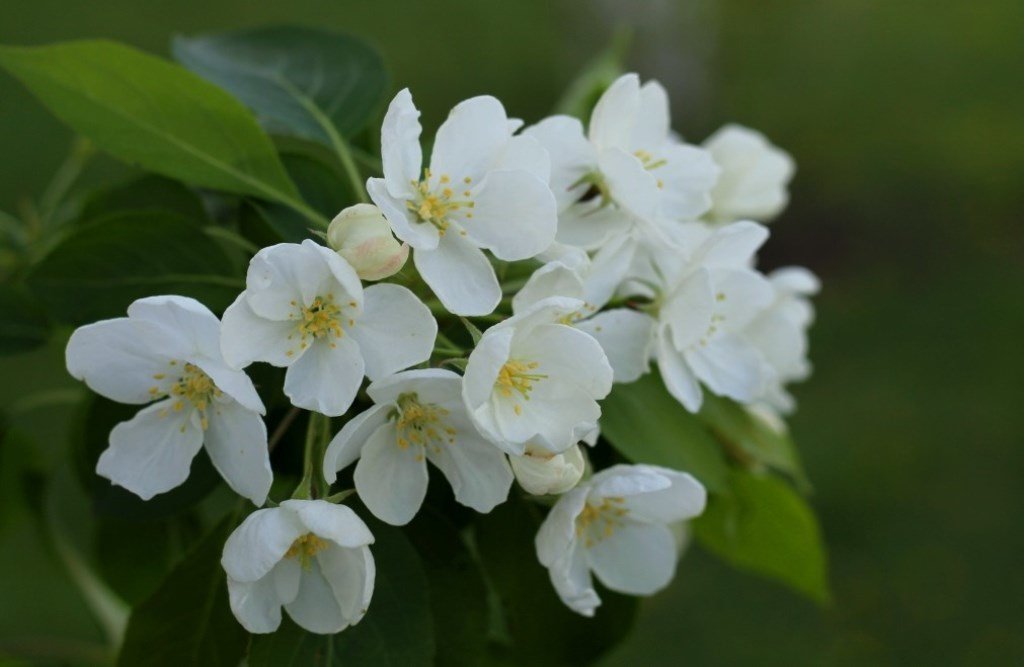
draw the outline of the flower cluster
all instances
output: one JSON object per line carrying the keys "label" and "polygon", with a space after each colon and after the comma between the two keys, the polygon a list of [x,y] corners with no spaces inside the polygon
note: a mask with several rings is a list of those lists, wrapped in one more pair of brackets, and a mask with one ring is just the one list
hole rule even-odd
{"label": "flower cluster", "polygon": [[[794,407],[785,385],[809,375],[806,337],[817,280],[805,269],[785,268],[765,276],[755,268],[756,252],[769,236],[765,223],[785,206],[793,161],[755,131],[727,125],[700,146],[685,143],[671,129],[667,93],[658,83],[627,74],[614,82],[597,103],[587,127],[569,116],[552,116],[524,129],[493,96],[476,97],[457,104],[437,132],[425,167],[418,111],[407,89],[392,99],[381,128],[382,177],[366,181],[370,200],[339,213],[320,242],[284,243],[261,249],[250,261],[244,290],[219,318],[196,300],[172,295],[140,299],[122,317],[79,328],[67,346],[67,369],[99,394],[120,402],[145,405],[133,419],[115,426],[96,472],[145,499],[181,485],[202,446],[230,487],[259,507],[235,530],[222,551],[232,610],[249,632],[273,632],[280,624],[282,606],[296,623],[314,633],[335,633],[359,621],[371,605],[375,572],[372,532],[353,510],[322,490],[347,478],[366,509],[384,523],[404,526],[419,512],[427,493],[430,462],[449,483],[456,501],[483,514],[507,500],[514,481],[551,508],[536,537],[536,554],[566,606],[590,616],[601,603],[590,573],[611,591],[647,596],[668,585],[679,557],[679,527],[704,511],[705,488],[688,473],[635,463],[593,471],[586,450],[598,444],[603,400],[617,384],[632,383],[655,368],[682,410],[700,411],[705,390],[762,410],[785,412]],[[257,361],[285,369],[283,392],[294,406],[344,423],[311,462],[322,493],[307,485],[279,505],[267,499],[272,480],[264,405],[244,369]],[[452,342],[454,327],[469,343]]]}

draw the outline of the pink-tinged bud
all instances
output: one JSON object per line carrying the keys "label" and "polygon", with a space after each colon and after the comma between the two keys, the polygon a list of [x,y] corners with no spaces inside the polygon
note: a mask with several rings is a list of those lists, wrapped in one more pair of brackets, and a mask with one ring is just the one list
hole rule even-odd
{"label": "pink-tinged bud", "polygon": [[329,245],[352,265],[361,279],[373,281],[381,280],[397,273],[404,265],[408,258],[409,250],[407,245],[398,241],[393,235],[389,224],[376,206],[369,204],[356,204],[345,209],[332,220],[328,229],[327,238]]}

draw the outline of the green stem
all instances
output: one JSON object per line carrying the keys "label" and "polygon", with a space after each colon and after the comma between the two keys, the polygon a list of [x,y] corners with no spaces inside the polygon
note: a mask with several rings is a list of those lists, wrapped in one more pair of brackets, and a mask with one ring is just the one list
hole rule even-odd
{"label": "green stem", "polygon": [[366,192],[364,179],[346,142],[340,135],[331,120],[323,114],[317,105],[304,96],[300,100],[308,111],[316,120],[327,135],[331,143],[333,149],[357,199],[361,202],[368,203],[369,199]]}
{"label": "green stem", "polygon": [[330,424],[330,418],[317,412],[311,412],[308,423],[304,451],[304,475],[292,497],[303,499],[314,499],[323,497],[326,491],[325,482],[320,470],[323,458],[324,450],[329,438]]}
{"label": "green stem", "polygon": [[77,137],[74,141],[68,156],[55,173],[40,199],[40,215],[44,223],[51,223],[54,215],[70,189],[76,181],[95,152],[95,148],[87,138]]}

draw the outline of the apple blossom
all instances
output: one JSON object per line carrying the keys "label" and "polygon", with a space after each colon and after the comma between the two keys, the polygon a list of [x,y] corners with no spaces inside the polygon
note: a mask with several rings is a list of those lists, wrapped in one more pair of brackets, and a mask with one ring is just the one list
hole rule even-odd
{"label": "apple blossom", "polygon": [[707,216],[712,222],[725,223],[746,219],[768,222],[781,212],[788,202],[787,186],[793,175],[795,168],[792,158],[785,152],[770,144],[763,134],[745,127],[730,124],[721,128],[703,143],[721,169],[721,174],[711,193],[712,206]]}
{"label": "apple blossom", "polygon": [[374,281],[381,280],[395,274],[404,266],[409,254],[408,246],[397,241],[391,232],[390,226],[377,207],[369,204],[356,204],[345,209],[334,218],[328,228],[327,239],[330,246],[350,263],[361,279]]}

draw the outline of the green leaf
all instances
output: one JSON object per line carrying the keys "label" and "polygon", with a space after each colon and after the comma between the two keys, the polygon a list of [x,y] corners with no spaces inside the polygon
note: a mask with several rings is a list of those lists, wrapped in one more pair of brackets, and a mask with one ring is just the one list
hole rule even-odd
{"label": "green leaf", "polygon": [[174,213],[196,222],[205,222],[207,218],[202,202],[195,192],[179,182],[153,174],[145,174],[135,179],[99,190],[91,194],[84,204],[79,216],[82,220],[87,221],[106,216],[114,212],[153,210]]}
{"label": "green leaf", "polygon": [[336,635],[317,635],[304,631],[286,617],[276,633],[253,636],[248,659],[249,667],[319,667],[356,665],[369,667],[386,666],[416,667],[432,665],[435,651],[433,637],[434,631],[428,595],[428,586],[419,557],[400,530],[377,522],[371,522],[370,527],[376,539],[371,548],[376,564],[376,584],[368,612],[360,622]]}
{"label": "green leaf", "polygon": [[621,453],[633,462],[659,465],[693,474],[711,491],[724,488],[729,467],[721,447],[699,418],[682,407],[666,390],[659,374],[655,370],[631,384],[615,384],[612,392],[602,403],[601,433]]}
{"label": "green leaf", "polygon": [[235,523],[233,516],[224,520],[175,568],[153,594],[134,609],[130,618],[117,665],[124,667],[152,667],[192,665],[237,667],[245,653],[247,634],[234,617],[229,606],[225,574],[220,564],[221,553],[225,542]]}
{"label": "green leaf", "polygon": [[123,316],[128,305],[136,299],[149,295],[174,294],[194,297],[216,311],[225,308],[245,286],[241,275],[233,275],[229,259],[222,249],[190,221],[172,214],[155,212],[126,212],[114,214],[76,229],[39,262],[26,279],[30,288],[47,306],[52,318],[59,322],[76,325],[110,317]]}
{"label": "green leaf", "polygon": [[202,500],[218,485],[220,478],[204,450],[194,458],[188,479],[180,486],[146,501],[95,473],[98,457],[108,446],[110,430],[118,423],[132,418],[142,406],[120,404],[95,395],[89,395],[74,422],[78,427],[72,430],[72,448],[78,477],[92,499],[94,512],[102,517],[136,521],[162,519],[178,514]]}
{"label": "green leaf", "polygon": [[249,111],[228,93],[187,70],[123,45],[105,41],[76,41],[40,47],[0,47],[0,64],[30,89],[55,115],[115,157],[172,178],[215,189],[261,197],[299,207],[296,190],[285,172],[268,137],[262,131]]}
{"label": "green leaf", "polygon": [[479,518],[476,524],[476,541],[482,565],[498,599],[499,607],[503,614],[510,645],[494,647],[506,664],[541,665],[568,665],[591,664],[625,638],[632,626],[637,608],[637,599],[597,588],[603,602],[593,618],[588,619],[569,610],[556,595],[546,570],[537,560],[534,539],[541,520],[541,509],[515,496],[490,513]]}
{"label": "green leaf", "polygon": [[780,430],[734,401],[705,392],[704,403],[699,416],[723,442],[727,442],[739,449],[742,455],[791,476],[802,490],[809,490],[810,484],[804,471],[795,445],[784,428]]}
{"label": "green leaf", "polygon": [[737,470],[731,474],[729,492],[712,495],[705,513],[693,523],[695,537],[701,545],[740,569],[748,570],[779,581],[821,603],[829,600],[825,550],[817,520],[803,498],[780,479]]}
{"label": "green leaf", "polygon": [[309,27],[277,26],[194,37],[176,37],[171,45],[175,58],[191,70],[227,90],[255,111],[260,121],[270,132],[313,140],[333,147],[332,132],[349,137],[362,128],[381,103],[388,88],[388,77],[381,57],[367,44],[347,34]]}
{"label": "green leaf", "polygon": [[0,340],[0,355],[9,355],[29,350],[45,344],[50,334],[50,324],[45,311],[31,294],[22,287],[4,284],[0,286]]}
{"label": "green leaf", "polygon": [[486,650],[489,611],[487,605],[487,591],[481,570],[452,523],[439,512],[426,506],[404,530],[422,559],[428,582],[433,619],[444,619],[443,623],[435,623],[436,665],[446,667],[480,665]]}

